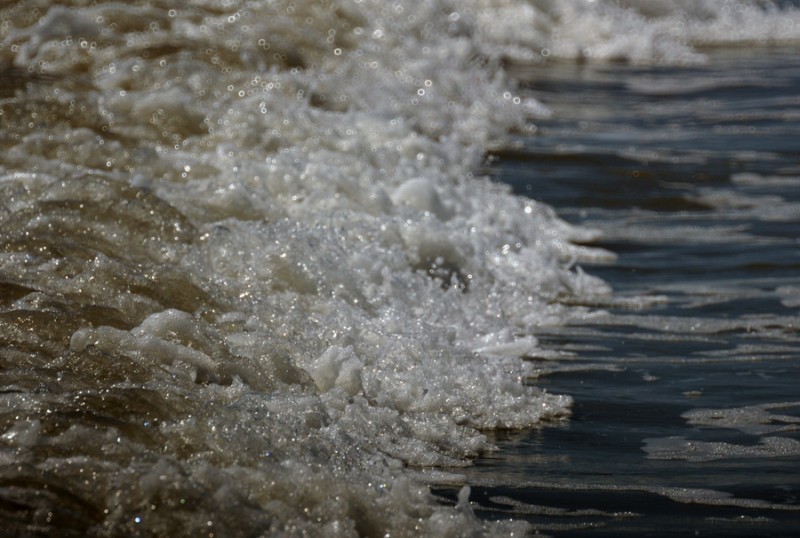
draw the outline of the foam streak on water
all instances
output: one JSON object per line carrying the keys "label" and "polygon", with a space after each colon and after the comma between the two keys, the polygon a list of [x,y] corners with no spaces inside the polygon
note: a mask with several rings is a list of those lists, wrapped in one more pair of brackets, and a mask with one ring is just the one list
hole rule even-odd
{"label": "foam streak on water", "polygon": [[456,536],[472,532],[521,533],[521,525],[480,523],[471,512],[466,488],[455,507],[438,505],[408,467],[462,465],[491,446],[482,429],[529,427],[568,416],[570,400],[523,383],[538,372],[526,358],[544,354],[535,336],[537,329],[580,317],[611,290],[577,266],[583,261],[614,260],[611,252],[574,245],[597,234],[563,223],[550,208],[473,174],[488,147],[501,145],[507,132],[526,129],[549,110],[533,98],[522,98],[500,67],[506,58],[535,63],[551,56],[580,61],[702,62],[697,45],[798,38],[800,17],[762,2],[531,2],[225,1],[97,3],[22,1],[0,8],[0,459],[0,519],[9,533],[248,536],[267,534]]}

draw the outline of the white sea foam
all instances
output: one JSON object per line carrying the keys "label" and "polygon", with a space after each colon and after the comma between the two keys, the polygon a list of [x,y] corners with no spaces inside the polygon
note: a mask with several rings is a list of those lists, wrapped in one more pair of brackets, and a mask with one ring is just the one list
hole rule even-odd
{"label": "white sea foam", "polygon": [[655,438],[645,439],[644,451],[653,459],[682,459],[694,462],[700,462],[736,458],[774,458],[800,455],[800,442],[792,438],[771,434],[797,431],[800,417],[790,414],[773,412],[774,410],[795,409],[799,406],[797,402],[788,402],[727,409],[694,409],[681,415],[692,425],[710,428],[725,428],[738,430],[749,435],[759,436],[757,444],[742,444],[693,440],[682,437]]}
{"label": "white sea foam", "polygon": [[[5,134],[2,144],[4,243],[0,264],[4,281],[24,291],[4,305],[13,326],[26,327],[30,315],[65,338],[8,330],[21,344],[8,356],[21,371],[41,362],[47,371],[71,372],[52,381],[61,391],[28,393],[19,401],[6,394],[1,404],[17,417],[4,425],[2,458],[76,487],[92,472],[98,517],[71,523],[93,532],[124,533],[204,530],[207,521],[224,536],[286,530],[344,536],[357,534],[456,535],[469,531],[520,532],[513,524],[486,528],[470,513],[466,489],[455,510],[435,504],[426,489],[403,472],[405,466],[462,465],[490,446],[482,429],[528,427],[567,416],[571,400],[524,384],[539,371],[522,357],[545,356],[534,335],[539,326],[560,324],[576,314],[573,304],[597,304],[612,293],[605,283],[581,271],[576,262],[614,259],[610,253],[573,244],[596,233],[572,228],[542,204],[514,197],[507,188],[473,175],[487,148],[548,109],[518,94],[499,66],[502,59],[580,58],[679,63],[701,59],[693,44],[798,38],[797,13],[760,8],[761,3],[691,2],[334,1],[329,3],[197,1],[183,7],[167,2],[116,3],[32,8],[24,2],[2,8],[0,63],[8,81],[0,86]],[[67,417],[77,404],[85,417],[116,417],[63,424],[38,413],[43,408]],[[53,324],[50,317],[80,311]]]}
{"label": "white sea foam", "polygon": [[773,412],[777,410],[796,409],[800,406],[799,402],[784,402],[778,403],[757,405],[730,409],[694,409],[681,415],[691,424],[699,426],[735,429],[750,435],[761,435],[779,432],[796,431],[800,422],[800,417],[790,414]]}
{"label": "white sea foam", "polygon": [[506,53],[531,61],[553,58],[578,59],[585,61],[628,61],[638,63],[692,63],[704,61],[704,57],[697,47],[725,45],[747,45],[760,43],[793,42],[800,37],[800,15],[795,11],[779,10],[770,2],[713,0],[583,0],[556,2],[547,0],[535,0],[521,6],[513,2],[492,2],[491,8],[480,10],[481,33],[493,41],[506,44],[510,49]]}

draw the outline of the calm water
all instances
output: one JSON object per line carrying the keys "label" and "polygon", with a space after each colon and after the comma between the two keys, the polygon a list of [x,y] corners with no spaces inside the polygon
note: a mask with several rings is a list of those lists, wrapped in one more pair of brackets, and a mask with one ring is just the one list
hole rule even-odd
{"label": "calm water", "polygon": [[555,349],[572,352],[575,371],[554,373],[536,382],[550,391],[574,396],[574,416],[567,422],[500,438],[500,450],[481,460],[469,474],[482,517],[499,518],[509,514],[531,520],[538,530],[557,536],[673,535],[792,536],[800,529],[800,350],[798,221],[800,213],[800,73],[796,49],[764,49],[712,52],[708,66],[683,70],[610,66],[600,69],[566,66],[546,70],[520,70],[520,75],[537,81],[528,86],[554,108],[557,120],[539,122],[539,136],[519,140],[519,149],[500,153],[490,167],[498,179],[512,185],[516,191],[553,204],[568,220],[601,229],[604,237],[596,243],[619,254],[617,263],[588,269],[612,284],[619,298],[595,318],[548,332],[542,339]]}

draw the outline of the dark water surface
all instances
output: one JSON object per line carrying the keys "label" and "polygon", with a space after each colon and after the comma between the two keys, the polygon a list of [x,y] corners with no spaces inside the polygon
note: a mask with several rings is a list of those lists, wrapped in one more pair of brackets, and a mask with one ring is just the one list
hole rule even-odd
{"label": "dark water surface", "polygon": [[489,166],[495,176],[519,192],[554,205],[567,220],[602,230],[603,238],[596,244],[619,254],[617,264],[585,268],[613,285],[616,299],[595,305],[604,312],[539,335],[548,346],[570,353],[565,359],[575,370],[545,375],[535,382],[550,391],[574,396],[574,414],[568,422],[498,438],[499,450],[479,461],[469,478],[481,518],[523,517],[544,533],[556,536],[688,535],[718,536],[795,536],[800,529],[800,317],[800,256],[798,227],[800,205],[800,71],[796,49],[755,48],[711,53],[708,65],[683,69],[629,66],[520,68],[516,75],[556,113],[538,124],[538,136],[518,140],[518,147],[497,153]]}

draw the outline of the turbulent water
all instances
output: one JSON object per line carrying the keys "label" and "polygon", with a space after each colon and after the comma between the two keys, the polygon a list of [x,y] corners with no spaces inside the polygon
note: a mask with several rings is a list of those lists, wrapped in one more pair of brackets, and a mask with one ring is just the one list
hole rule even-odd
{"label": "turbulent water", "polygon": [[705,60],[698,47],[798,40],[800,12],[771,2],[683,1],[578,1],[237,1],[62,3],[22,1],[0,7],[0,377],[0,499],[1,528],[9,535],[409,535],[522,534],[525,522],[484,522],[473,514],[465,487],[452,507],[436,501],[427,486],[464,481],[451,472],[492,447],[487,430],[526,428],[569,417],[571,396],[550,394],[528,382],[542,372],[540,359],[560,356],[535,336],[595,314],[594,307],[614,301],[610,286],[580,269],[580,263],[614,260],[608,250],[581,246],[601,232],[566,224],[547,206],[477,174],[487,150],[504,147],[510,133],[534,135],[537,119],[557,113],[521,91],[504,69],[509,64],[616,62],[685,65]]}

